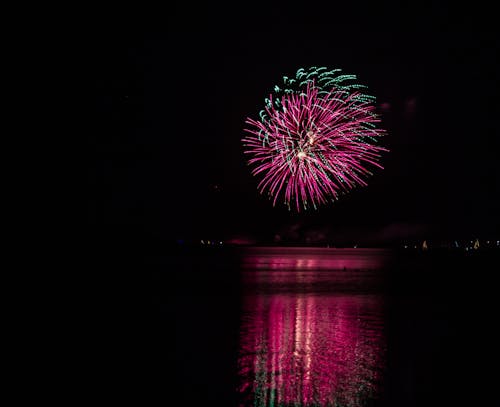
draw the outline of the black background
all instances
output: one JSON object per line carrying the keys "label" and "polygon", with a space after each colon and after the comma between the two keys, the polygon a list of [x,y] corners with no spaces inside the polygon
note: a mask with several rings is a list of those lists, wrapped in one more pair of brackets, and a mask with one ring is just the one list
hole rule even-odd
{"label": "black background", "polygon": [[[327,2],[296,5],[289,3],[247,3],[236,6],[216,5],[172,4],[161,11],[148,13],[128,11],[103,19],[91,38],[95,40],[95,69],[98,81],[97,105],[98,125],[89,137],[91,150],[89,162],[89,220],[111,234],[136,236],[157,241],[214,239],[270,242],[277,233],[285,240],[300,241],[322,235],[332,239],[363,240],[374,244],[413,238],[457,239],[494,238],[499,226],[497,150],[498,31],[492,21],[493,9],[478,5],[412,4]],[[245,117],[256,115],[268,93],[284,74],[292,75],[299,67],[316,66],[339,67],[346,73],[353,73],[375,96],[388,135],[383,142],[392,151],[383,157],[384,171],[377,171],[366,188],[357,189],[334,205],[298,215],[282,207],[273,208],[268,198],[259,195],[242,151],[241,140]]]}
{"label": "black background", "polygon": [[[194,395],[201,400],[217,400],[223,388],[190,371],[185,358],[191,343],[199,333],[187,318],[205,307],[206,316],[219,315],[215,323],[229,326],[234,337],[237,329],[238,276],[196,282],[205,293],[204,282],[219,295],[208,302],[196,292],[186,298],[179,283],[162,274],[170,266],[152,258],[172,243],[205,239],[273,242],[276,234],[291,243],[322,240],[374,245],[412,240],[498,239],[498,104],[498,33],[493,6],[481,4],[367,2],[195,4],[170,2],[158,10],[123,8],[96,12],[96,24],[90,21],[86,32],[91,51],[91,69],[97,81],[95,131],[89,132],[88,202],[89,242],[99,250],[94,267],[107,278],[101,291],[110,303],[103,315],[104,332],[112,332],[106,343],[113,369],[133,366],[132,359],[153,362],[140,365],[150,384],[161,390],[173,368],[184,372],[169,385],[172,390],[187,377],[199,380],[187,385],[186,392],[202,388],[207,393]],[[366,188],[357,189],[337,203],[312,213],[296,214],[273,205],[256,191],[256,182],[245,163],[241,142],[245,117],[257,115],[269,90],[282,77],[306,66],[326,66],[356,75],[376,96],[388,134],[384,143],[392,151],[383,157],[384,171],[377,171]],[[492,291],[479,304],[471,291],[462,294],[469,282],[457,283],[446,300],[439,295],[447,290],[448,278],[441,278],[438,293],[422,313],[414,302],[396,312],[395,321],[404,320],[408,310],[408,329],[395,326],[395,339],[405,338],[394,359],[399,364],[412,359],[419,367],[408,366],[408,377],[400,379],[396,368],[392,378],[400,399],[419,405],[444,405],[451,391],[456,402],[462,398],[456,387],[466,389],[471,403],[488,382],[487,361],[496,337],[489,330],[495,309]],[[149,288],[141,284],[142,277],[149,281],[152,272],[158,284],[154,307],[160,303],[171,312],[158,327],[162,331],[168,323],[178,332],[173,339],[178,346],[156,344],[141,326],[144,308],[150,306]],[[216,353],[200,353],[205,359],[197,361],[210,377],[207,359],[222,366],[234,358],[232,335],[220,342],[216,329],[206,340]],[[181,262],[176,274],[196,269]],[[416,399],[403,388],[406,384],[420,394]],[[431,341],[418,351],[419,341],[423,336]],[[412,286],[402,276],[396,286]],[[172,340],[171,335],[161,331],[157,338]],[[481,372],[476,381],[467,382],[477,369]],[[479,269],[486,273],[490,267],[485,260]],[[228,373],[221,366],[213,375]],[[473,288],[484,289],[478,278]],[[161,349],[168,348],[169,358],[161,354]],[[429,336],[422,335],[425,329],[434,329]],[[484,337],[492,346],[482,348]],[[121,396],[129,392],[118,386]],[[456,359],[463,347],[463,359]]]}

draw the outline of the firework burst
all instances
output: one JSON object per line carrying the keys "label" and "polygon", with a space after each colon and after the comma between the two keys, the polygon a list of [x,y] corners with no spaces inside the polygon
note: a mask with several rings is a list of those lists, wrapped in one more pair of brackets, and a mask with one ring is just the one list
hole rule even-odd
{"label": "firework burst", "polygon": [[258,187],[261,193],[269,193],[275,206],[281,198],[289,209],[294,208],[298,211],[336,200],[341,195],[358,186],[367,186],[365,179],[373,173],[368,168],[372,166],[383,168],[378,162],[381,152],[388,150],[376,144],[385,131],[376,127],[380,120],[375,112],[374,97],[364,94],[365,86],[349,83],[356,77],[352,75],[336,75],[340,70],[328,71],[324,68],[313,67],[308,70],[300,69],[294,78],[283,77],[283,87],[275,86],[274,91],[266,100],[266,106],[259,114],[261,120],[247,119],[248,128],[244,130],[249,134],[243,138],[245,152],[249,157],[248,162],[253,168],[252,174],[261,178]]}

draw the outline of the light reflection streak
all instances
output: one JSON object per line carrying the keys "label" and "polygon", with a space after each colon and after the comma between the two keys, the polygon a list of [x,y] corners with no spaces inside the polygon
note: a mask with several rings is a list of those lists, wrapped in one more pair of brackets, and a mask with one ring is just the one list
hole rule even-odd
{"label": "light reflection streak", "polygon": [[[244,296],[242,322],[240,332],[239,379],[240,406],[347,406],[352,407],[365,405],[368,401],[379,397],[385,361],[385,342],[383,322],[384,299],[377,294],[326,292],[296,290],[296,285],[315,288],[310,282],[324,281],[329,277],[339,280],[349,279],[348,273],[317,271],[308,269],[309,262],[301,263],[306,270],[286,271],[248,271],[244,281],[254,283],[258,289],[247,292]],[[267,287],[259,291],[258,286]],[[271,287],[280,287],[276,291]]]}

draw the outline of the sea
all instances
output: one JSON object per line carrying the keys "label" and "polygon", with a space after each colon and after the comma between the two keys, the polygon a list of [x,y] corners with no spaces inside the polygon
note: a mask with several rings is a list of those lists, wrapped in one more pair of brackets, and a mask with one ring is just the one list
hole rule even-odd
{"label": "sea", "polygon": [[498,349],[499,293],[496,275],[500,272],[498,251],[420,250],[354,248],[284,247],[180,247],[146,261],[151,274],[151,309],[155,348],[153,364],[155,405],[238,406],[487,406],[500,405]]}

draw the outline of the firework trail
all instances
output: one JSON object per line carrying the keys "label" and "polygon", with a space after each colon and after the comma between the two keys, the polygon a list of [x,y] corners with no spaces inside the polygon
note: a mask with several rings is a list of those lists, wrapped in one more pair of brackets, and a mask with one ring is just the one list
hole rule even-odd
{"label": "firework trail", "polygon": [[274,91],[266,100],[266,107],[259,113],[260,121],[249,118],[245,122],[250,126],[244,130],[249,134],[242,138],[249,165],[253,167],[252,174],[260,178],[258,188],[262,194],[267,192],[273,200],[273,206],[282,199],[289,209],[294,208],[298,211],[311,207],[315,208],[330,201],[335,201],[339,196],[358,186],[366,186],[366,178],[371,175],[370,166],[383,168],[378,162],[381,152],[388,150],[376,144],[385,131],[376,127],[380,120],[375,112],[374,97],[364,93],[365,86],[351,83],[355,75],[337,75],[340,70],[328,71],[324,68],[311,67],[307,71],[300,68],[294,78],[283,77],[283,87],[275,86]]}

